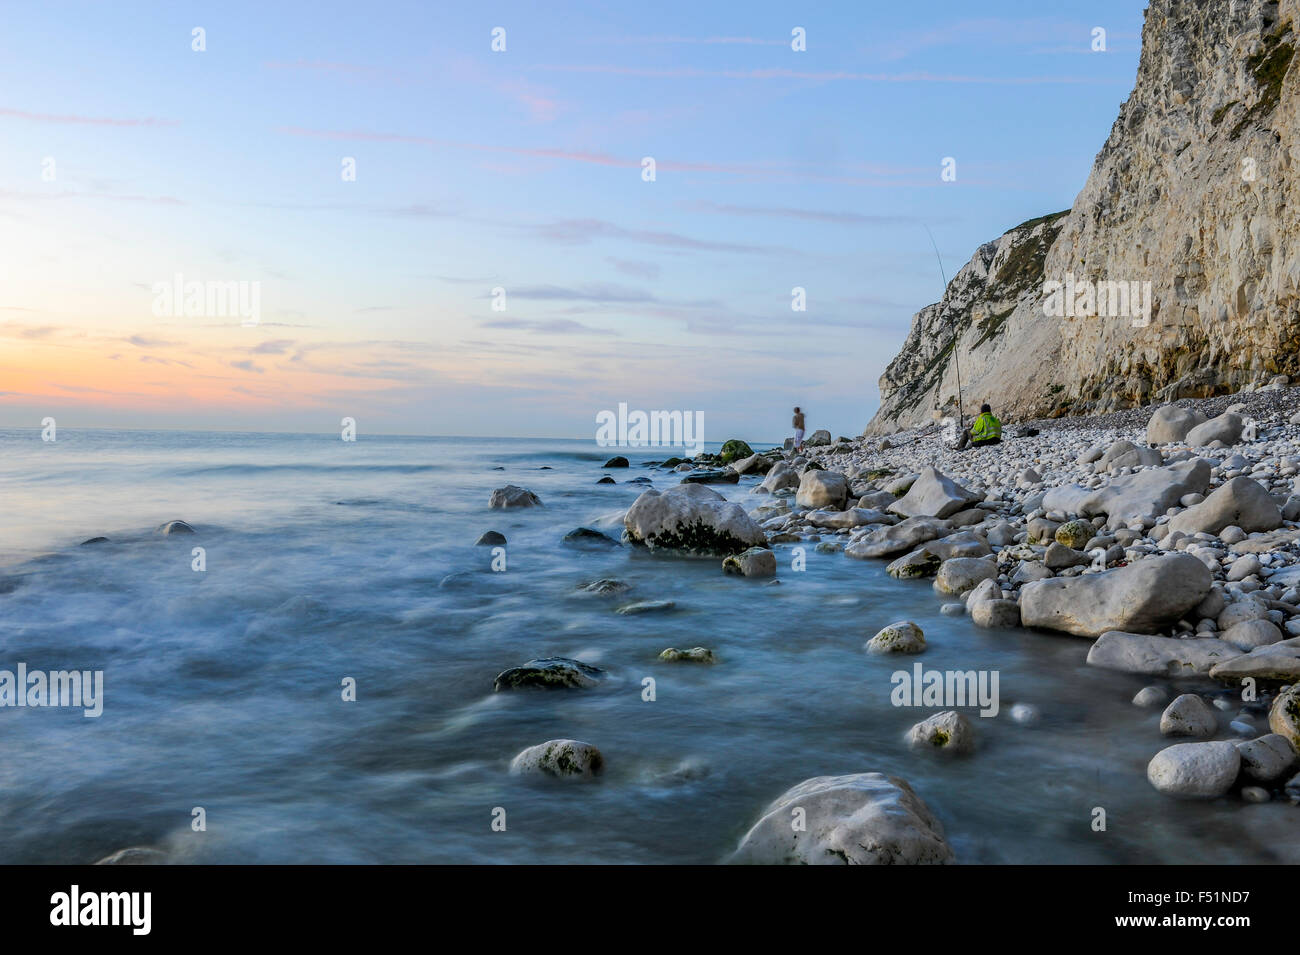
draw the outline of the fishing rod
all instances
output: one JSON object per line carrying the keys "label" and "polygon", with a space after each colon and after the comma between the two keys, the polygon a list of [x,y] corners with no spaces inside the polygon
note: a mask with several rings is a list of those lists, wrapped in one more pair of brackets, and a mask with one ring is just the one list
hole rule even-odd
{"label": "fishing rod", "polygon": [[[958,427],[959,432],[964,426],[964,415],[962,399],[962,391],[959,360],[958,356],[959,346],[955,324],[950,319],[953,335],[953,359],[956,371],[957,383],[957,397],[959,414]],[[922,223],[929,237],[937,259],[943,281],[943,290],[939,304],[942,310],[943,294],[946,294],[947,282],[940,254],[932,234],[927,225]]]}

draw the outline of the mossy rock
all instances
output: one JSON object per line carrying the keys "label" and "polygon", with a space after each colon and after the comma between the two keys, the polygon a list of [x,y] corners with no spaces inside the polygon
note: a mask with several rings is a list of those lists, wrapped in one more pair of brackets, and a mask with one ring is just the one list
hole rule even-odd
{"label": "mossy rock", "polygon": [[1075,550],[1082,550],[1095,534],[1096,528],[1089,522],[1075,519],[1065,522],[1056,529],[1054,536],[1056,542]]}
{"label": "mossy rock", "polygon": [[752,456],[754,452],[747,443],[739,439],[730,439],[723,444],[718,457],[721,462],[727,463]]}

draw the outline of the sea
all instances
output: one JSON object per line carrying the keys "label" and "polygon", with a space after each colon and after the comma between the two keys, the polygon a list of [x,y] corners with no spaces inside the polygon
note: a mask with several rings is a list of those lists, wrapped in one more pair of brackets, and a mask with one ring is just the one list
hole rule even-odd
{"label": "sea", "polygon": [[[101,672],[102,708],[0,705],[0,863],[93,863],[125,848],[147,848],[173,863],[724,863],[773,799],[808,777],[878,771],[905,779],[939,818],[959,863],[1232,863],[1298,860],[1292,806],[1176,802],[1153,791],[1145,764],[1162,746],[1159,713],[1130,701],[1151,680],[1087,667],[1088,640],[1017,630],[980,630],[966,617],[944,617],[929,582],[890,579],[884,564],[816,551],[814,542],[778,545],[776,582],[725,576],[717,559],[662,558],[621,543],[573,546],[564,534],[583,526],[620,538],[623,513],[647,487],[670,488],[682,475],[653,466],[673,449],[597,447],[593,440],[361,436],[163,431],[60,430],[50,443],[36,430],[0,430],[0,485],[6,518],[0,540],[0,670]],[[966,707],[978,744],[967,757],[908,748],[905,732],[938,708],[895,704],[896,673],[926,670],[998,673],[998,715]],[[523,748],[555,738],[581,739],[602,750],[605,771],[591,782],[510,775],[509,762]],[[592,689],[493,691],[496,674],[533,658],[574,657],[606,671]],[[923,628],[929,648],[917,657],[868,656],[863,644],[884,625],[906,618]],[[509,483],[534,491],[542,507],[490,510],[490,492]],[[750,509],[768,500],[748,478],[715,489]],[[665,647],[712,649],[714,665],[660,661]],[[596,597],[578,591],[601,577],[632,585],[623,596]],[[672,600],[671,611],[621,616],[616,609],[633,600]],[[502,552],[475,542],[490,529],[508,538]],[[1030,724],[1010,718],[1017,702],[1038,710]],[[161,535],[159,526],[179,519],[196,533]],[[615,452],[631,459],[628,469],[601,468]]]}

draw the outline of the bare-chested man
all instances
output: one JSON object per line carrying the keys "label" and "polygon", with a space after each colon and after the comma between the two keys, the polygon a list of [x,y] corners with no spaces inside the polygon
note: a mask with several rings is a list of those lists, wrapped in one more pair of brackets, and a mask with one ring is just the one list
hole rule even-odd
{"label": "bare-chested man", "polygon": [[794,449],[797,451],[801,450],[805,431],[805,424],[804,415],[797,406],[792,410],[794,411],[792,424],[794,429]]}

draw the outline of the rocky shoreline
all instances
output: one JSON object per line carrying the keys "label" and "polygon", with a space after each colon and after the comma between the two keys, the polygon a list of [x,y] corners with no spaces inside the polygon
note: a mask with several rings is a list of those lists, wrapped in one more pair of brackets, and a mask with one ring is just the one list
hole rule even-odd
{"label": "rocky shoreline", "polygon": [[[1032,629],[1045,639],[1082,638],[1092,642],[1086,663],[1135,675],[1134,720],[1161,706],[1163,746],[1154,741],[1146,778],[1157,791],[1172,798],[1300,802],[1300,391],[1281,377],[1256,392],[1122,411],[1105,416],[1024,422],[1006,429],[1003,444],[959,453],[946,447],[938,426],[852,440],[817,432],[801,454],[788,449],[756,453],[741,441],[729,441],[724,453],[654,464],[681,474],[680,485],[644,491],[624,516],[624,542],[657,553],[719,559],[722,572],[774,582],[799,547],[885,565],[895,578],[930,578],[945,616],[969,615],[976,627]],[[904,779],[869,773],[805,780],[777,799],[742,840],[735,862],[955,862],[938,821]],[[909,745],[977,757],[977,721],[947,709],[912,727]],[[901,620],[868,639],[867,653],[920,654],[927,648],[920,626]],[[711,484],[746,486],[756,502],[749,508],[712,490]],[[592,775],[590,759],[578,770],[538,766],[551,776]],[[690,658],[666,651],[663,659],[713,661],[706,647]],[[804,828],[790,825],[791,807],[799,809]],[[1010,712],[1016,722],[1033,722],[1033,714]]]}

